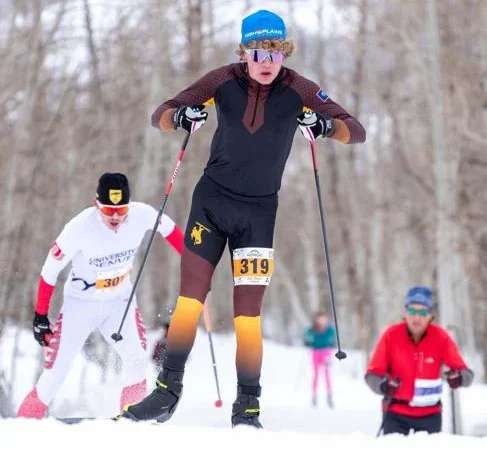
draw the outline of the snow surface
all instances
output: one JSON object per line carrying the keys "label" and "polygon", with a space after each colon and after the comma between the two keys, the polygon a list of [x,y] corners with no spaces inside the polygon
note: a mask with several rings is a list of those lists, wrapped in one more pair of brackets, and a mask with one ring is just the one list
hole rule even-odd
{"label": "snow surface", "polygon": [[[310,406],[310,361],[306,348],[284,346],[266,341],[262,381],[261,416],[265,430],[230,428],[231,404],[235,395],[234,336],[212,334],[223,402],[223,408],[213,406],[217,397],[207,334],[200,330],[186,370],[184,396],[172,420],[162,425],[105,420],[87,421],[74,425],[67,425],[50,418],[41,421],[22,419],[0,419],[0,461],[3,467],[49,469],[80,467],[130,469],[164,467],[174,464],[183,469],[196,467],[204,469],[252,469],[267,468],[271,465],[280,470],[299,469],[309,466],[341,470],[361,468],[365,465],[373,469],[457,468],[470,460],[469,468],[484,468],[487,438],[450,435],[449,392],[445,392],[444,433],[437,435],[418,434],[407,437],[396,435],[375,438],[380,422],[380,398],[368,390],[362,379],[365,363],[362,355],[354,351],[347,351],[350,357],[340,362],[336,359],[332,365],[336,407],[332,410],[326,408],[324,386],[322,384],[322,401],[316,410]],[[80,353],[50,409],[51,416],[98,416],[109,417],[117,414],[120,387],[119,376],[111,369],[102,385],[100,369]],[[39,351],[29,331],[21,333],[19,344],[20,364],[17,368],[14,391],[15,409],[32,386],[35,376],[36,355]],[[487,386],[477,384],[460,392],[463,431],[467,434],[474,434],[481,423],[487,423]],[[15,330],[9,328],[0,341],[0,370],[6,371],[9,378]],[[147,376],[151,384],[157,373],[148,360]],[[156,341],[156,335],[152,333],[149,338],[151,346]]]}
{"label": "snow surface", "polygon": [[[310,406],[310,361],[305,348],[289,348],[269,342],[265,344],[262,382],[261,417],[265,430],[230,429],[230,409],[235,395],[234,340],[233,335],[213,335],[223,402],[223,408],[213,406],[217,397],[206,332],[200,331],[187,368],[184,396],[176,414],[171,421],[162,425],[105,420],[89,421],[74,425],[65,425],[51,418],[42,421],[21,419],[0,419],[0,468],[64,469],[69,468],[112,468],[117,469],[170,468],[174,464],[179,469],[236,469],[255,470],[272,466],[278,470],[312,468],[341,470],[366,468],[395,470],[432,468],[457,469],[468,465],[469,469],[484,468],[487,438],[472,437],[487,420],[487,386],[478,384],[459,391],[462,414],[462,430],[467,436],[450,435],[449,392],[445,392],[444,433],[436,435],[419,434],[407,437],[395,435],[375,438],[380,423],[380,398],[369,391],[362,380],[365,364],[362,354],[350,350],[347,360],[332,363],[336,409],[328,410],[323,399],[316,410]],[[50,408],[51,416],[114,416],[118,411],[120,384],[118,375],[111,369],[104,381],[98,367],[79,353],[63,386]],[[27,330],[21,334],[18,347],[20,356],[14,379],[14,406],[15,410],[34,384],[39,349]],[[9,328],[0,340],[0,372],[5,371],[7,381],[12,381],[12,357],[16,330]],[[317,28],[315,2],[303,0],[295,3],[297,23],[313,31]],[[243,10],[228,1],[232,8],[223,15],[232,26],[225,31],[229,39],[238,37]],[[283,1],[270,0],[265,6],[286,15]],[[157,374],[148,359],[147,375],[151,383]],[[104,9],[103,18],[110,23],[112,17]],[[152,345],[157,337],[153,334],[150,338]],[[105,6],[107,1],[92,3]],[[253,11],[257,2],[251,2]]]}

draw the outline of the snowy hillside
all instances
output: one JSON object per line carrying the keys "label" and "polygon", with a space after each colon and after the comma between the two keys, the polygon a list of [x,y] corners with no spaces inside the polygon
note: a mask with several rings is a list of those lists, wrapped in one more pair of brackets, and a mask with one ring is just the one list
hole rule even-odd
{"label": "snowy hillside", "polygon": [[[303,348],[288,348],[267,342],[264,349],[263,394],[261,401],[263,431],[230,428],[230,408],[235,395],[234,336],[213,336],[223,402],[223,408],[213,406],[217,397],[206,332],[200,331],[187,368],[184,397],[174,418],[164,425],[103,420],[69,426],[50,419],[42,421],[15,419],[0,420],[0,460],[20,468],[29,465],[38,468],[92,467],[139,468],[177,464],[179,468],[228,469],[266,468],[269,464],[279,469],[299,469],[307,466],[342,469],[357,469],[365,465],[375,468],[408,469],[419,460],[422,468],[432,465],[444,468],[457,468],[465,463],[466,455],[483,468],[487,438],[453,436],[449,434],[448,393],[445,393],[444,433],[436,436],[418,435],[409,437],[389,436],[376,439],[375,435],[380,424],[379,399],[366,388],[362,379],[364,364],[360,354],[349,351],[349,359],[332,364],[336,407],[332,410],[327,409],[324,398],[317,410],[310,407],[310,370],[307,351]],[[116,374],[110,373],[102,386],[99,369],[80,354],[51,409],[53,416],[112,416],[117,413],[119,390]],[[472,434],[481,422],[487,422],[486,386],[477,385],[461,391],[462,425],[465,433]],[[28,331],[20,340],[22,367],[17,372],[14,392],[15,408],[33,385],[36,346]],[[0,344],[0,368],[8,371],[14,332],[8,331]],[[155,376],[155,371],[149,364],[147,372],[151,382]],[[84,386],[80,387],[81,376],[86,377]],[[151,345],[156,340],[152,334]]]}

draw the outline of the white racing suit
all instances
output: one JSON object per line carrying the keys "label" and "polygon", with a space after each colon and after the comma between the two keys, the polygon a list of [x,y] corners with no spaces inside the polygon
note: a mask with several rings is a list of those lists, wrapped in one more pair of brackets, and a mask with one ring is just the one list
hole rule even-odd
{"label": "white racing suit", "polygon": [[[120,399],[120,408],[127,404],[140,401],[146,395],[147,344],[144,324],[134,295],[121,332],[124,339],[116,343],[111,339],[111,335],[118,330],[132,287],[130,275],[136,253],[147,231],[153,229],[158,211],[144,203],[130,202],[128,216],[116,231],[108,229],[96,207],[86,209],[69,221],[53,244],[42,268],[39,284],[36,313],[47,314],[54,287],[60,273],[71,260],[72,267],[65,285],[63,302],[48,345],[45,349],[45,360],[44,369],[37,383],[20,405],[17,416],[41,418],[47,414],[48,406],[62,385],[76,354],[80,351],[89,335],[97,328],[108,343],[114,347],[122,359],[123,386]],[[157,231],[180,253],[183,245],[183,235],[179,227],[167,216],[163,214]]]}

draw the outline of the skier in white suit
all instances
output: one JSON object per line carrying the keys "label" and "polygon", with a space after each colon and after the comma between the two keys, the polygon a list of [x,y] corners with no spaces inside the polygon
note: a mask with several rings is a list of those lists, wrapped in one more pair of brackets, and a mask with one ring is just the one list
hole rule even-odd
{"label": "skier in white suit", "polygon": [[[118,173],[105,173],[100,177],[93,206],[82,211],[67,223],[53,244],[43,266],[40,277],[33,323],[34,339],[45,348],[45,363],[43,372],[35,386],[24,399],[17,412],[18,417],[43,418],[47,413],[49,404],[53,399],[64,381],[74,357],[80,350],[91,332],[98,328],[109,344],[114,347],[122,359],[124,383],[120,399],[120,410],[124,405],[140,401],[146,394],[146,368],[147,364],[145,327],[134,295],[123,328],[123,340],[116,343],[111,339],[111,334],[118,330],[132,287],[130,275],[136,253],[147,231],[153,229],[158,214],[154,208],[141,202],[131,202],[129,183],[125,175]],[[59,275],[71,260],[72,267],[64,287],[63,303],[54,326],[50,324],[48,317],[51,298]],[[170,217],[163,215],[157,230],[179,254],[183,250],[183,233]]]}

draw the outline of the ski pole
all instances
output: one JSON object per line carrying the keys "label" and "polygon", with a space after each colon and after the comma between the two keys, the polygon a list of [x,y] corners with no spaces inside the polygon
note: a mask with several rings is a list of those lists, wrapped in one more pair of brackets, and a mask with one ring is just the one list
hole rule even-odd
{"label": "ski pole", "polygon": [[458,432],[457,419],[456,400],[455,391],[452,389],[450,389],[451,412],[452,429],[452,433],[455,435],[459,434]]}
{"label": "ski pole", "polygon": [[191,134],[187,132],[177,156],[177,161],[169,181],[167,185],[161,206],[153,228],[151,234],[141,265],[139,269],[127,303],[122,319],[117,332],[113,333],[110,337],[116,342],[121,341],[123,338],[121,332],[123,326],[140,278],[147,259],[161,219],[163,214],[176,177],[187,145]]}
{"label": "ski pole", "polygon": [[205,326],[208,336],[213,368],[215,381],[216,385],[217,395],[218,399],[215,402],[215,407],[222,407],[222,402],[220,392],[218,376],[213,344],[212,338],[211,327],[211,323],[208,310],[207,302],[205,302],[203,308],[203,313]]}
{"label": "ski pole", "polygon": [[381,434],[383,430],[384,426],[384,422],[390,406],[392,401],[392,398],[389,397],[384,400],[384,402],[383,411],[381,424],[376,434],[376,437],[379,437]]}
{"label": "ski pole", "polygon": [[[458,398],[453,388],[450,388],[449,392],[450,400],[451,423],[452,429],[452,434],[456,435],[460,433],[459,413],[459,409],[457,409],[457,400]],[[446,328],[451,331],[456,340],[460,347],[462,340],[459,328],[455,325],[449,324]]]}
{"label": "ski pole", "polygon": [[313,163],[314,173],[316,185],[319,209],[324,246],[326,263],[328,276],[328,283],[330,295],[332,309],[335,325],[335,330],[338,350],[335,354],[335,357],[340,360],[344,359],[348,356],[341,348],[340,343],[338,319],[336,311],[332,275],[329,258],[324,212],[322,201],[320,184],[318,172],[318,164],[316,148],[316,141],[310,141],[311,148],[311,152]]}

